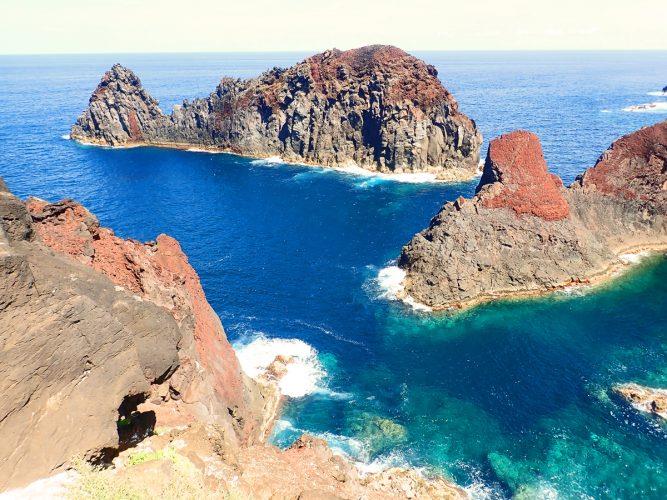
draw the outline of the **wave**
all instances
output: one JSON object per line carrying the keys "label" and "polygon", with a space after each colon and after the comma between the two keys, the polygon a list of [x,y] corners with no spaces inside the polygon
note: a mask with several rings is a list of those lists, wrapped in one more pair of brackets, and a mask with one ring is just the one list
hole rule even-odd
{"label": "wave", "polygon": [[403,282],[407,273],[397,266],[393,264],[379,270],[376,281],[380,291],[378,298],[390,300],[400,300],[417,311],[430,312],[432,308],[424,304],[418,302],[413,298],[405,293]]}
{"label": "wave", "polygon": [[69,133],[67,134],[65,134],[61,135],[61,139],[68,140],[72,139],[71,138]]}
{"label": "wave", "polygon": [[249,162],[254,165],[269,165],[286,164],[287,162],[278,156],[269,156],[271,157],[256,159]]}
{"label": "wave", "polygon": [[667,92],[661,91],[651,91],[653,92],[649,92],[646,94],[652,96],[667,97]]}
{"label": "wave", "polygon": [[274,360],[280,355],[290,357],[292,361],[286,364],[286,373],[278,381],[278,386],[282,394],[291,398],[300,398],[315,393],[323,393],[340,397],[340,395],[326,388],[323,383],[326,373],[319,360],[315,349],[307,343],[297,339],[267,338],[261,335],[247,344],[234,346],[243,371],[252,378],[258,379],[263,377]]}
{"label": "wave", "polygon": [[211,149],[200,148],[194,147],[190,147],[185,150],[185,151],[190,152],[200,153],[217,154],[221,154],[225,152],[223,151],[219,151]]}
{"label": "wave", "polygon": [[629,112],[650,113],[667,113],[667,101],[656,101],[654,102],[630,106],[623,108],[623,111]]}

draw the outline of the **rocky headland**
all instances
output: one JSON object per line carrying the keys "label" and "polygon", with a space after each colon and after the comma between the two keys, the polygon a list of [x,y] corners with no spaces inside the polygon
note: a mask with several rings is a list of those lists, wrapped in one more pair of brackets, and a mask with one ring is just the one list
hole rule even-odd
{"label": "rocky headland", "polygon": [[278,156],[289,162],[336,167],[358,166],[374,172],[391,173],[429,172],[444,180],[468,179],[476,175],[482,138],[474,122],[459,111],[456,100],[441,84],[435,68],[395,47],[375,45],[345,51],[334,49],[310,57],[288,69],[274,68],[255,78],[245,80],[224,78],[210,96],[185,102],[166,116],[132,71],[117,64],[106,73],[90,98],[89,105],[71,129],[71,138],[84,143],[112,146],[131,146],[148,145],[216,150],[260,158]]}
{"label": "rocky headland", "polygon": [[245,375],[217,316],[208,303],[198,277],[175,239],[160,234],[155,242],[142,243],[117,237],[82,206],[68,199],[54,204],[32,198],[24,202],[13,195],[0,180],[0,368],[0,492],[56,473],[51,479],[34,483],[17,497],[38,497],[64,491],[74,498],[97,498],[101,493],[114,498],[228,498],[235,495],[245,498],[465,498],[466,492],[440,477],[427,478],[417,471],[397,468],[364,475],[346,458],[334,455],[324,441],[304,436],[285,452],[265,443],[281,403],[277,383],[290,359],[277,358],[266,376],[254,380]]}
{"label": "rocky headland", "polygon": [[405,273],[400,296],[437,309],[462,308],[497,298],[538,294],[575,285],[597,283],[615,274],[629,254],[667,248],[667,122],[662,122],[619,138],[601,156],[595,165],[587,170],[569,187],[565,188],[558,177],[548,172],[538,137],[527,131],[516,131],[491,140],[481,180],[472,199],[461,198],[445,204],[426,229],[415,236],[402,250],[398,265]]}

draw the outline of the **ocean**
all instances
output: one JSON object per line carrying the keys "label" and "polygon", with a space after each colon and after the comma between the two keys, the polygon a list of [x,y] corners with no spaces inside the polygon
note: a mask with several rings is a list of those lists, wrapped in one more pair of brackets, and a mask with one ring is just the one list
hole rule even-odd
{"label": "ocean", "polygon": [[[222,76],[251,77],[272,66],[287,66],[305,57],[305,53],[0,56],[0,174],[18,196],[32,195],[54,201],[68,196],[80,201],[121,236],[150,241],[163,231],[177,238],[200,276],[207,296],[249,371],[266,364],[278,352],[292,353],[297,359],[280,385],[290,398],[271,440],[284,447],[303,431],[318,435],[369,469],[406,464],[447,474],[478,497],[659,498],[667,497],[667,425],[634,410],[611,392],[612,385],[630,381],[667,388],[667,259],[662,255],[644,260],[604,288],[485,305],[457,315],[429,315],[390,299],[379,273],[390,265],[413,234],[425,227],[445,201],[473,194],[476,181],[458,184],[403,182],[228,155],[146,148],[116,150],[75,144],[66,137],[104,71],[117,61],[133,69],[166,112],[183,99],[208,95]],[[519,127],[539,134],[550,169],[570,183],[620,135],[667,118],[667,97],[658,92],[667,82],[667,52],[586,52],[522,53],[500,52],[425,52],[416,54],[435,66],[463,112],[475,119],[486,140]],[[649,110],[632,107],[657,102]]]}

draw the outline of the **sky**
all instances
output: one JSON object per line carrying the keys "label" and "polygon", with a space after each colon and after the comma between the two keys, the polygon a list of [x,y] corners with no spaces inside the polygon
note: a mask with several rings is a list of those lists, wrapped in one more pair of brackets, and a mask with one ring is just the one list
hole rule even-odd
{"label": "sky", "polygon": [[407,50],[596,50],[667,49],[667,0],[328,0],[144,0],[0,0],[0,54],[64,53],[188,52],[249,51],[317,51],[334,47],[345,49],[376,43],[395,45]]}

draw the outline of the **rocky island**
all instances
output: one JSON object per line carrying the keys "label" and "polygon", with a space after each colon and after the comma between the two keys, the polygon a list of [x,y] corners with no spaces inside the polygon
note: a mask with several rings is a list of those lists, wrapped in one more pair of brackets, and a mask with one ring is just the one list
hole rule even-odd
{"label": "rocky island", "polygon": [[335,167],[357,166],[374,172],[391,173],[429,172],[444,180],[468,179],[476,175],[482,138],[474,122],[459,111],[456,100],[441,84],[435,68],[395,47],[376,45],[346,51],[333,49],[310,57],[288,69],[273,68],[256,78],[244,80],[224,78],[210,96],[184,102],[169,115],[164,114],[133,72],[117,63],[106,73],[90,98],[89,105],[71,129],[71,138],[84,143],[108,146],[136,146],[145,145],[216,150],[260,158],[278,156],[289,162]]}
{"label": "rocky island", "polygon": [[[263,380],[246,376],[216,314],[208,304],[198,277],[175,239],[162,234],[150,244],[119,238],[85,208],[69,199],[53,204],[37,199],[19,200],[0,182],[0,394],[0,491],[22,486],[53,473],[57,476],[30,484],[29,489],[15,494],[21,498],[49,496],[64,488],[74,498],[98,498],[102,491],[108,498],[377,498],[466,498],[465,491],[439,477],[427,478],[415,470],[394,468],[364,475],[348,459],[333,454],[324,441],[305,435],[284,451],[264,443],[280,406],[281,395],[269,379],[279,377],[279,370]],[[75,473],[59,472],[75,467]],[[89,463],[105,465],[100,470]]]}
{"label": "rocky island", "polygon": [[624,136],[613,143],[592,168],[585,171],[569,188],[565,188],[558,177],[548,172],[538,137],[527,131],[516,131],[491,140],[482,176],[473,199],[461,198],[445,204],[426,229],[415,236],[402,250],[398,265],[405,273],[401,295],[435,309],[461,308],[497,298],[538,294],[574,285],[595,283],[607,278],[623,265],[624,255],[667,248],[667,120]]}

